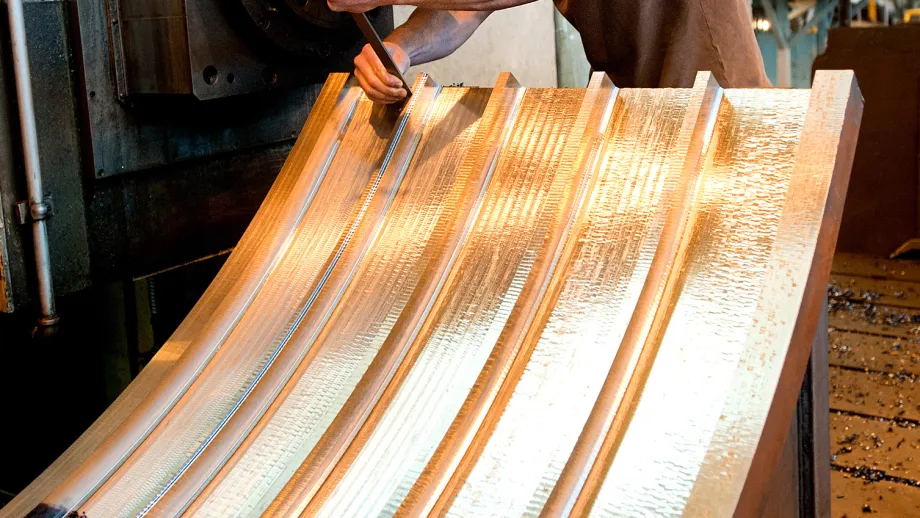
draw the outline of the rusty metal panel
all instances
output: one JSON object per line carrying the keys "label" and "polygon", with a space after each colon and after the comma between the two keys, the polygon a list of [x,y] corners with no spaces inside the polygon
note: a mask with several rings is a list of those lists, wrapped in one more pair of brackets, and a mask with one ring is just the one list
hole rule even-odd
{"label": "rusty metal panel", "polygon": [[829,30],[827,50],[814,58],[813,70],[842,69],[854,71],[866,101],[866,107],[854,162],[848,198],[842,217],[838,251],[887,257],[906,241],[920,236],[920,58],[920,24],[898,24],[897,30],[888,31],[883,27],[840,27]]}
{"label": "rusty metal panel", "polygon": [[[14,133],[18,128],[13,122],[16,116],[10,113],[8,103],[0,103],[0,312],[12,312],[16,307],[25,289],[24,256],[21,252],[22,246],[13,228],[17,223],[14,212],[17,202],[21,200],[18,190],[24,179],[18,168],[14,167],[14,157],[19,140]],[[8,44],[0,41],[0,73],[7,77],[11,75]],[[8,90],[12,81],[0,81],[0,98],[8,99],[13,97],[14,93]],[[13,271],[17,274],[17,280],[13,280]],[[11,263],[11,259],[16,260],[16,264]],[[14,282],[18,284],[14,289]]]}
{"label": "rusty metal panel", "polygon": [[112,409],[53,466],[8,507],[12,513],[41,506],[46,515],[61,516],[74,510],[89,516],[521,516],[757,515],[790,423],[818,320],[863,105],[852,72],[818,73],[813,90],[724,90],[704,71],[692,89],[618,89],[599,73],[585,89],[525,89],[506,73],[492,89],[442,88],[422,74],[410,102],[399,111],[371,104],[344,75],[332,75],[275,187],[222,272],[170,342]]}

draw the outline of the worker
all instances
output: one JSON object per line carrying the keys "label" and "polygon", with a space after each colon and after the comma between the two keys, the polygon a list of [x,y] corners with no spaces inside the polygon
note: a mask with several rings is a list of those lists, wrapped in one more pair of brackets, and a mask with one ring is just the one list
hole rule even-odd
{"label": "worker", "polygon": [[[605,71],[616,85],[622,88],[691,87],[698,71],[711,71],[723,88],[770,87],[754,35],[746,0],[554,0],[558,9],[580,33],[588,60],[593,70]],[[326,0],[333,11],[365,12],[380,5],[406,3],[417,6],[405,24],[395,29],[383,42],[403,73],[412,65],[418,65],[446,57],[462,45],[494,10],[510,8],[532,0]],[[388,73],[370,46],[366,46],[354,60],[356,77],[369,98],[380,103],[393,103],[408,95],[398,78]]]}

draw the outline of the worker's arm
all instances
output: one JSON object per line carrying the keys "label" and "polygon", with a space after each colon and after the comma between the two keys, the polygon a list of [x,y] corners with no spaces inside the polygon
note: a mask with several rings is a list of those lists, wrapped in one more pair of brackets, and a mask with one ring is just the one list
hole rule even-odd
{"label": "worker's arm", "polygon": [[384,5],[410,5],[425,9],[451,11],[493,11],[517,6],[529,3],[535,0],[327,0],[330,9],[334,11],[359,12],[366,12],[376,7]]}
{"label": "worker's arm", "polygon": [[[451,54],[469,38],[490,13],[489,11],[442,11],[418,8],[412,13],[406,23],[396,29],[384,40],[384,44],[403,74],[412,65],[422,64],[439,59]],[[400,100],[407,94],[401,85],[400,79],[388,73],[372,48],[367,44],[354,60],[356,77],[369,98],[377,102],[390,103]]]}

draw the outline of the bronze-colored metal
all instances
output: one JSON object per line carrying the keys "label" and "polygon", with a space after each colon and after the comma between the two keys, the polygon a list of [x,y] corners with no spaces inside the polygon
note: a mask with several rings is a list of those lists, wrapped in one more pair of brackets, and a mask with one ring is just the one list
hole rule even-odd
{"label": "bronze-colored metal", "polygon": [[581,494],[587,495],[582,484],[587,484],[589,488],[602,478],[601,467],[610,465],[606,455],[614,449],[601,441],[616,441],[626,424],[631,411],[623,405],[634,399],[640,381],[653,360],[657,334],[667,327],[667,298],[674,293],[681,261],[688,252],[686,235],[692,228],[691,214],[700,182],[703,154],[709,145],[717,113],[724,93],[711,74],[700,74],[688,101],[682,125],[676,134],[676,143],[669,166],[677,176],[671,202],[662,225],[656,253],[651,261],[629,322],[625,329],[610,371],[596,398],[594,410],[588,420],[547,505],[543,509],[543,516],[557,516],[569,512],[579,515],[586,512],[586,500],[573,500]]}
{"label": "bronze-colored metal", "polygon": [[22,516],[42,501],[56,508],[74,508],[96,489],[163,417],[219,346],[222,335],[234,325],[264,281],[264,277],[296,223],[315,196],[318,183],[323,178],[343,132],[351,120],[360,90],[356,85],[346,86],[347,74],[331,75],[298,141],[262,207],[217,277],[170,339],[137,378],[91,427],[35,481],[0,511],[0,516]]}
{"label": "bronze-colored metal", "polygon": [[791,418],[820,311],[863,105],[851,72],[817,73],[813,90],[723,90],[704,72],[693,89],[618,90],[600,73],[583,89],[525,89],[506,73],[493,89],[441,88],[421,75],[401,113],[371,104],[345,76],[333,75],[272,193],[217,279],[162,352],[105,416],[0,516],[17,516],[43,501],[54,517],[74,510],[94,516],[521,516],[757,515]]}

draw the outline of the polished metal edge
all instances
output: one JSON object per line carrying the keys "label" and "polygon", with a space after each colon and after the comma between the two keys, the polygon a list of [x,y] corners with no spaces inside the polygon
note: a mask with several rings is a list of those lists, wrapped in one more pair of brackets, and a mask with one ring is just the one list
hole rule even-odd
{"label": "polished metal edge", "polygon": [[[425,74],[420,74],[413,89],[416,93],[403,109],[384,158],[355,217],[328,263],[322,276],[292,325],[275,350],[225,418],[192,455],[184,466],[138,516],[143,516],[155,505],[161,504],[156,512],[182,513],[232,454],[265,411],[307,353],[311,340],[289,354],[284,363],[275,364],[296,331],[301,331],[308,312],[319,309],[321,314],[313,325],[315,338],[337,305],[352,279],[363,257],[379,236],[386,212],[392,202],[432,112],[440,87]],[[353,241],[359,227],[368,223],[372,227],[347,271],[341,276],[342,260]],[[200,467],[193,481],[182,485],[181,493],[165,502],[161,500],[192,467],[193,463]],[[222,447],[205,454],[219,433],[223,433]],[[316,308],[322,292],[329,290],[334,292],[320,308]],[[335,271],[341,278],[330,284]],[[378,193],[384,197],[381,204]],[[372,210],[374,204],[381,206]]]}
{"label": "polished metal edge", "polygon": [[[759,334],[749,337],[734,375],[715,434],[741,444],[758,444],[754,451],[748,452],[739,448],[737,454],[727,459],[717,448],[709,448],[686,507],[689,516],[717,507],[739,517],[759,515],[783,445],[782,439],[789,428],[816,332],[828,279],[857,141],[864,103],[852,71],[817,71],[813,83],[797,152],[787,200],[781,215],[775,243],[754,322],[795,322],[794,326],[786,325],[761,326]],[[814,220],[817,214],[821,225],[803,225],[802,221]],[[763,392],[761,386],[775,387],[775,391]],[[727,479],[722,473],[733,471],[735,475]]]}

